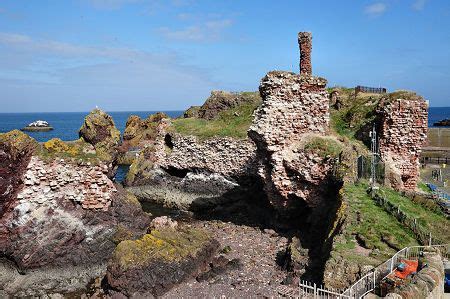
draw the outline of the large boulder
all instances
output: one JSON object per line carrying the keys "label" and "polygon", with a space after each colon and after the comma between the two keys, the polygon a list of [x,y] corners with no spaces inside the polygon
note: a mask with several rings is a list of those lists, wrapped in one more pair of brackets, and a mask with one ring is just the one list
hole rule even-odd
{"label": "large boulder", "polygon": [[120,142],[120,131],[116,128],[112,117],[99,109],[94,109],[86,116],[83,124],[79,131],[79,136],[85,141],[93,145],[97,151],[97,155],[105,161],[114,162],[117,154],[117,147]]}
{"label": "large boulder", "polygon": [[161,296],[173,286],[189,278],[194,277],[206,268],[220,244],[205,232],[201,230],[190,228],[181,228],[177,230],[170,228],[155,229],[136,241],[123,241],[116,248],[108,266],[107,279],[109,285],[115,290],[119,291],[127,296],[139,295],[144,296]]}
{"label": "large boulder", "polygon": [[198,113],[200,109],[200,106],[191,106],[183,113],[183,117],[186,118],[196,118],[198,117]]}
{"label": "large boulder", "polygon": [[159,112],[146,117],[148,119],[142,119],[138,116],[132,115],[128,118],[123,136],[124,143],[126,143],[130,146],[135,147],[141,145],[147,141],[147,143],[155,140],[157,133],[156,129],[161,120],[165,118],[169,118],[165,113]]}

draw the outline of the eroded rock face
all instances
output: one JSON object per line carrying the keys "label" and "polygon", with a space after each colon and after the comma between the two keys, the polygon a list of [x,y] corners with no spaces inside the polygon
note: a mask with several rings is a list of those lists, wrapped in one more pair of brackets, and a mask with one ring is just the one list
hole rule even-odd
{"label": "eroded rock face", "polygon": [[114,162],[117,154],[117,147],[120,142],[120,131],[116,128],[112,117],[99,109],[95,109],[87,115],[83,124],[79,131],[79,136],[89,143],[93,145],[97,151],[97,155],[106,161]]}
{"label": "eroded rock face", "polygon": [[173,286],[200,273],[202,269],[206,268],[218,248],[219,243],[202,230],[190,228],[181,228],[177,230],[169,228],[160,228],[152,231],[136,241],[123,241],[118,245],[108,266],[107,279],[109,285],[114,289],[128,296],[138,295],[145,296],[149,295],[158,296],[162,295]]}
{"label": "eroded rock face", "polygon": [[0,134],[0,218],[11,209],[14,208],[12,200],[17,194],[23,184],[23,180],[22,176],[34,151],[37,146],[37,142],[27,135],[17,130],[15,130],[4,134]]}
{"label": "eroded rock face", "polygon": [[259,102],[261,97],[256,93],[233,93],[222,91],[212,91],[210,96],[205,102],[198,110],[197,117],[209,120],[216,118],[220,112],[231,109],[245,103],[250,103]]}
{"label": "eroded rock face", "polygon": [[174,133],[165,136],[164,151],[157,151],[157,164],[164,169],[170,169],[201,170],[205,172],[214,173],[221,175],[228,178],[236,178],[251,174],[256,154],[256,148],[254,143],[250,140],[240,140],[228,137],[221,137],[213,138],[202,141],[194,136],[184,136]]}
{"label": "eroded rock face", "polygon": [[183,117],[185,118],[198,117],[199,109],[200,111],[200,106],[191,106],[183,113]]}
{"label": "eroded rock face", "polygon": [[425,144],[427,138],[428,122],[428,105],[424,99],[414,94],[408,93],[400,93],[394,100],[386,101],[381,101],[378,108],[379,126],[379,148],[381,157],[386,165],[386,181],[390,186],[399,191],[415,190],[419,176],[419,160],[422,146]]}

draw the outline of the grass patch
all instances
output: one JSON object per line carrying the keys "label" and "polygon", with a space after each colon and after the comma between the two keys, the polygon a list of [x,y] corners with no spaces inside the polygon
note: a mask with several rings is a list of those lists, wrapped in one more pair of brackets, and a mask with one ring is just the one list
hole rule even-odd
{"label": "grass patch", "polygon": [[[383,262],[400,249],[408,246],[419,245],[413,233],[406,227],[397,221],[397,219],[388,213],[381,207],[367,194],[368,184],[364,182],[354,184],[345,184],[341,192],[342,199],[345,206],[345,210],[346,224],[341,235],[335,239],[332,252],[332,256],[340,256],[350,261],[360,264],[364,264],[377,265]],[[357,245],[364,247],[372,250],[368,256],[358,250]]]}
{"label": "grass patch", "polygon": [[247,132],[253,120],[253,111],[260,105],[259,101],[254,103],[246,103],[226,111],[221,112],[215,119],[209,120],[194,118],[181,118],[173,120],[173,124],[176,132],[185,135],[193,135],[197,136],[201,139],[205,139],[217,136],[222,137],[227,136],[242,139],[247,138]]}
{"label": "grass patch", "polygon": [[441,212],[435,211],[428,209],[422,205],[414,202],[408,198],[391,189],[385,187],[381,187],[380,189],[391,203],[397,206],[405,213],[412,218],[416,218],[418,223],[423,227],[435,237],[447,243],[450,243],[450,234],[448,233],[448,229],[450,226],[450,222]]}
{"label": "grass patch", "polygon": [[426,193],[431,193],[431,191],[428,186],[424,183],[423,182],[419,182],[417,186],[420,190],[425,192]]}

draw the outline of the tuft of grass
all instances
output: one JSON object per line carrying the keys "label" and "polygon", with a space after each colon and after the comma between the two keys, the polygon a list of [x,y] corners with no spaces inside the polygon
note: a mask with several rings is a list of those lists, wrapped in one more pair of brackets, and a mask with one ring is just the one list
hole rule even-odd
{"label": "tuft of grass", "polygon": [[181,118],[173,120],[173,124],[176,132],[185,135],[193,135],[197,136],[201,139],[205,139],[217,136],[221,137],[225,137],[225,136],[243,139],[247,138],[247,132],[253,120],[253,113],[260,104],[260,102],[256,102],[252,103],[246,103],[226,111],[221,112],[214,120],[208,120],[196,118]]}
{"label": "tuft of grass", "polygon": [[324,158],[327,157],[338,157],[341,152],[342,152],[343,148],[341,144],[337,141],[331,138],[322,137],[318,136],[315,136],[305,144],[305,151],[313,152]]}

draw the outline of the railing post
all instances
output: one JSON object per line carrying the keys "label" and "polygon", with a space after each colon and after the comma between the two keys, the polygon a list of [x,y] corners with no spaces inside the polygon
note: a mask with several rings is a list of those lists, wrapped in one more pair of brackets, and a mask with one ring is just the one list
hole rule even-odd
{"label": "railing post", "polygon": [[431,246],[432,242],[432,236],[430,231],[429,236],[429,246]]}
{"label": "railing post", "polygon": [[314,293],[314,299],[318,298],[317,297],[317,292],[316,283],[314,283],[314,291],[313,289]]}

